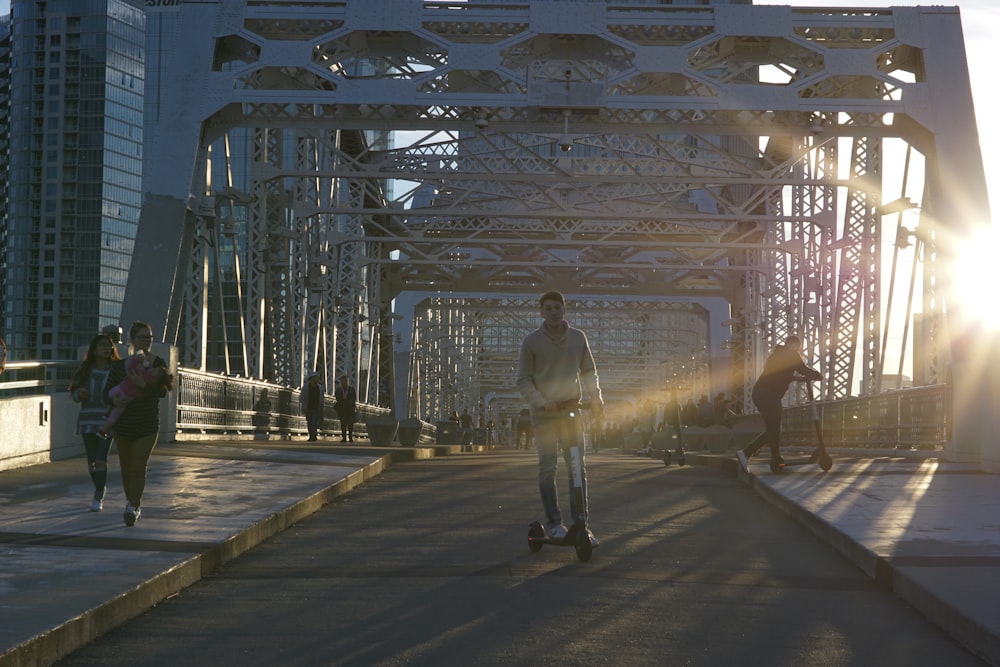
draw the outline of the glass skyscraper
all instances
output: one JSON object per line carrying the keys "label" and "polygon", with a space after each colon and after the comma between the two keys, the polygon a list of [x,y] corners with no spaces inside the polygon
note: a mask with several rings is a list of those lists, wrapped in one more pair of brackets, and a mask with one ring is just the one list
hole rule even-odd
{"label": "glass skyscraper", "polygon": [[8,174],[9,121],[10,49],[10,30],[9,15],[2,15],[0,19],[0,338],[4,337],[4,323],[5,303],[3,297],[3,290],[6,261],[6,246],[5,242],[7,226]]}
{"label": "glass skyscraper", "polygon": [[0,284],[2,332],[12,352],[22,359],[68,359],[106,324],[118,324],[140,207],[142,187],[145,13],[125,0],[13,0],[10,23],[7,200],[5,227],[0,228]]}

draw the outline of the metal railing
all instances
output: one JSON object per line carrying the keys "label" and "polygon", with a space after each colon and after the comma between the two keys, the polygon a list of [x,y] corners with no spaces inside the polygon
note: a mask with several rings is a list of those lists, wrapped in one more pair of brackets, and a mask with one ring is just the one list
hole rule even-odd
{"label": "metal railing", "polygon": [[0,398],[5,398],[17,396],[45,394],[67,389],[78,363],[62,361],[24,361],[22,362],[7,362],[5,371],[0,376]]}
{"label": "metal railing", "polygon": [[[945,384],[886,392],[878,395],[821,402],[816,402],[825,444],[830,447],[918,449],[942,450],[949,440],[951,417],[950,388]],[[815,445],[815,431],[810,408],[808,404],[790,407],[784,411],[781,436],[782,444],[808,446]]]}
{"label": "metal railing", "polygon": [[[176,393],[176,427],[180,434],[226,435],[267,434],[282,437],[307,433],[305,419],[299,412],[299,390],[256,380],[230,377],[188,369],[179,369]],[[951,418],[950,389],[946,384],[887,392],[877,395],[817,403],[825,442],[829,447],[926,449],[943,449],[949,439]],[[10,362],[0,377],[0,398],[65,391],[78,362],[53,361],[49,362]],[[782,444],[809,446],[816,442],[809,404],[788,407],[783,413]],[[357,434],[364,434],[368,417],[390,414],[388,409],[359,404]],[[331,401],[327,401],[321,431],[327,434],[339,432],[339,423]],[[740,420],[759,419],[758,415],[745,415]]]}
{"label": "metal railing", "polygon": [[[262,381],[231,377],[182,368],[178,369],[175,393],[176,407],[176,426],[178,434],[222,435],[267,434],[282,437],[307,434],[306,422],[299,409],[299,390]],[[42,362],[9,362],[0,378],[0,399],[29,395],[55,394],[66,391],[79,362],[67,361],[46,361]],[[389,414],[389,409],[362,404],[357,409],[358,422],[355,431],[358,435],[366,434],[366,420],[372,416]],[[333,409],[333,400],[328,400],[324,408],[324,419],[319,431],[326,434],[339,433],[339,421]]]}
{"label": "metal railing", "polygon": [[[179,433],[242,435],[251,433],[276,435],[280,437],[307,434],[306,419],[300,414],[299,401],[300,390],[249,379],[235,378],[193,370],[179,369],[177,390],[177,428]],[[389,409],[361,404],[358,408],[356,431],[359,435],[366,432],[365,424],[369,417],[389,414]],[[339,431],[339,421],[333,409],[333,400],[326,400],[320,433],[332,434]]]}

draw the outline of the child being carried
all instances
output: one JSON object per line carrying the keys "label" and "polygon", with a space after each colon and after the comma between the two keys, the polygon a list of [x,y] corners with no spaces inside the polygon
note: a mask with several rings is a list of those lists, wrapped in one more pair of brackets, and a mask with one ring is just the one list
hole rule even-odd
{"label": "child being carried", "polygon": [[[153,366],[142,352],[125,360],[126,376],[121,382],[107,392],[113,404],[106,414],[106,421],[97,432],[103,437],[107,437],[130,403],[135,399],[143,395],[149,390],[157,390],[164,392],[173,388],[173,376],[167,372],[166,368],[159,366]],[[132,379],[133,372],[138,372],[146,384],[141,387],[134,383]]]}

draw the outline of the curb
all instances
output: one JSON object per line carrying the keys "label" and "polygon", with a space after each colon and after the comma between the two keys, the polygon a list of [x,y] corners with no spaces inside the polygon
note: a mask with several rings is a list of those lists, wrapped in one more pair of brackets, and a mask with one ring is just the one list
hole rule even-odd
{"label": "curb", "polygon": [[762,481],[753,473],[743,474],[734,459],[728,466],[716,460],[700,464],[723,468],[732,468],[734,476],[743,481],[766,502],[784,512],[832,547],[865,573],[879,587],[889,592],[924,615],[927,619],[972,653],[994,665],[1000,665],[1000,639],[986,626],[945,601],[925,586],[896,567],[890,557],[880,556],[825,520],[799,506]]}

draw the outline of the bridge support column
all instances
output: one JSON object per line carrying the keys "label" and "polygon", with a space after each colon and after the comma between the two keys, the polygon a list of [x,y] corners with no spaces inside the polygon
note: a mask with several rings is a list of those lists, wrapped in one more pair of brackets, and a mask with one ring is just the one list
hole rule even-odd
{"label": "bridge support column", "polygon": [[997,436],[1000,431],[1000,352],[1000,341],[994,333],[979,328],[963,336],[952,345],[953,358],[951,383],[952,417],[952,435],[946,450],[947,458],[952,461],[978,463],[984,472],[1000,472],[1000,440]]}

